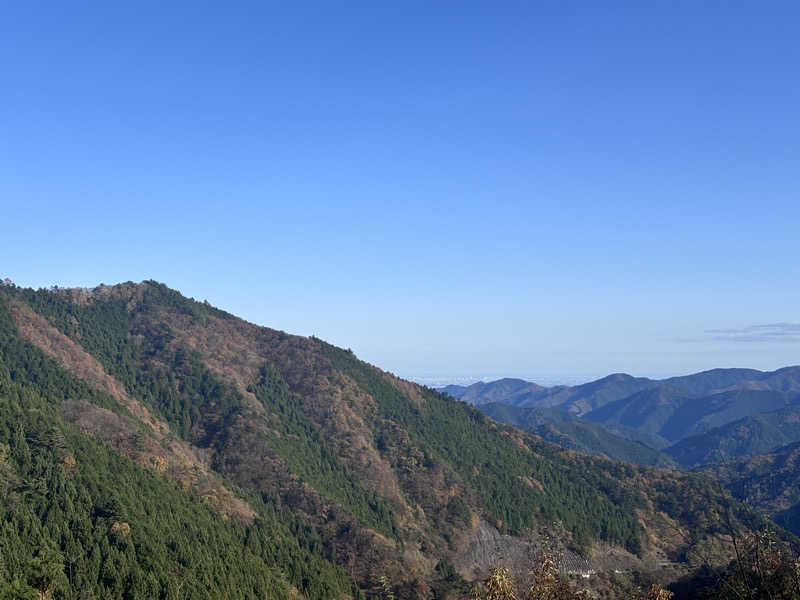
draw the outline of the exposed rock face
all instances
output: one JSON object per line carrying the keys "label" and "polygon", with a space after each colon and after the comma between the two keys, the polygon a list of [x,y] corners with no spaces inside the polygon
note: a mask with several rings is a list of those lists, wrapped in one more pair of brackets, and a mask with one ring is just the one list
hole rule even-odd
{"label": "exposed rock face", "polygon": [[466,540],[458,555],[455,565],[466,579],[472,580],[484,576],[491,566],[502,565],[517,573],[527,573],[543,552],[555,558],[557,567],[565,573],[583,575],[595,572],[592,561],[568,549],[558,540],[537,535],[517,536],[504,535],[484,520],[478,520]]}

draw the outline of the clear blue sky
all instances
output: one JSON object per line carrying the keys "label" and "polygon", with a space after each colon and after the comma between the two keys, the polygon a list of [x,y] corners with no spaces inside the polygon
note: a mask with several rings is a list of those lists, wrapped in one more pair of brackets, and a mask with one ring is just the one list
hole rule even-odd
{"label": "clear blue sky", "polygon": [[0,9],[0,275],[30,286],[82,286],[153,278],[253,321],[300,334],[317,334],[401,375],[423,377],[517,375],[570,378],[622,371],[655,376],[721,366],[771,368],[800,362],[800,272],[800,11],[795,2],[457,2],[324,2],[320,3],[7,2]]}

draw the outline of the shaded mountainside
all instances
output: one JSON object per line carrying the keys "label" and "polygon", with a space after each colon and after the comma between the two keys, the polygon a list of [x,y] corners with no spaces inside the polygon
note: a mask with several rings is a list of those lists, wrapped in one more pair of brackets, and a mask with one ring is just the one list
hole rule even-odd
{"label": "shaded mountainside", "polygon": [[597,424],[586,422],[566,411],[549,408],[523,408],[495,403],[491,403],[478,406],[484,413],[497,421],[523,428],[541,437],[546,440],[564,447],[584,452],[606,456],[613,459],[639,464],[666,467],[677,467],[675,461],[668,455],[638,441],[634,441],[614,434]]}
{"label": "shaded mountainside", "polygon": [[743,418],[720,427],[712,429],[703,434],[683,439],[665,451],[682,465],[693,466],[721,462],[742,457],[771,453],[781,446],[800,441],[800,406],[791,406],[775,411],[758,414]]}
{"label": "shaded mountainside", "polygon": [[768,454],[707,466],[702,471],[718,480],[728,487],[734,495],[754,507],[773,516],[776,522],[800,535],[800,465],[800,441],[777,449]]}
{"label": "shaded mountainside", "polygon": [[564,450],[514,428],[493,422],[477,410],[444,394],[394,377],[325,342],[250,324],[209,305],[191,300],[155,281],[84,289],[31,290],[7,286],[0,288],[0,399],[0,485],[5,492],[0,527],[0,581],[16,576],[18,586],[42,584],[41,570],[51,569],[50,590],[63,589],[77,576],[99,597],[121,598],[143,588],[166,597],[179,580],[190,597],[272,597],[343,598],[378,590],[385,575],[400,598],[426,597],[433,590],[441,597],[463,588],[460,578],[480,575],[486,558],[556,538],[565,553],[589,555],[598,548],[612,548],[626,568],[654,568],[678,563],[696,547],[724,562],[730,555],[720,514],[731,513],[733,526],[746,530],[763,526],[762,519],[703,476],[636,466]]}
{"label": "shaded mountainside", "polygon": [[579,418],[565,410],[554,408],[528,408],[515,406],[503,403],[488,403],[479,406],[480,410],[496,421],[525,429],[529,429],[552,423],[578,421]]}
{"label": "shaded mountainside", "polygon": [[664,424],[688,401],[679,390],[670,386],[659,386],[641,391],[625,398],[605,405],[584,415],[584,419],[601,424],[613,431],[625,428],[638,431],[644,434],[670,442],[670,438],[663,435]]}
{"label": "shaded mountainside", "polygon": [[[731,390],[701,397],[686,396],[674,387],[663,386],[641,392],[630,397],[607,405],[586,415],[585,419],[602,424],[612,430],[619,427],[633,429],[660,437],[673,443],[693,435],[698,435],[748,416],[763,412],[776,410],[797,402],[800,398],[796,392],[742,389]],[[772,448],[781,444],[780,439]]]}

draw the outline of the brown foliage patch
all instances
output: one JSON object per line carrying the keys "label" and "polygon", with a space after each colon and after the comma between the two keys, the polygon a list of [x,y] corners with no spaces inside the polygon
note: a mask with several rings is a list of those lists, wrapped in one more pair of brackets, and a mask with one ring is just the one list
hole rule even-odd
{"label": "brown foliage patch", "polygon": [[423,407],[425,400],[418,385],[412,382],[400,378],[389,372],[382,371],[384,378],[407,398],[418,408]]}
{"label": "brown foliage patch", "polygon": [[[244,502],[214,480],[203,460],[200,450],[172,437],[167,424],[151,415],[145,406],[127,392],[122,383],[107,373],[99,362],[79,345],[55,328],[44,318],[19,301],[11,300],[9,304],[20,334],[45,353],[54,358],[67,370],[97,389],[107,392],[150,430],[151,435],[144,434],[139,428],[138,423],[84,401],[67,401],[61,406],[66,419],[84,432],[100,439],[132,458],[140,465],[164,473],[203,494],[212,492],[221,500],[214,505],[220,513],[248,523],[255,517],[255,512]],[[64,290],[80,301],[89,302],[90,296],[78,290]],[[110,295],[112,288],[105,288]]]}
{"label": "brown foliage patch", "polygon": [[[290,472],[283,460],[271,449],[265,439],[245,428],[229,439],[223,453],[224,461],[220,466],[222,473],[241,486],[258,491],[268,491],[279,495],[283,504],[290,507],[293,513],[302,521],[315,527],[322,537],[336,548],[337,561],[352,576],[361,581],[377,578],[381,573],[381,565],[392,564],[392,575],[397,581],[402,580],[408,575],[396,560],[398,551],[396,543],[362,525],[343,509],[320,494],[312,487]],[[213,504],[215,498],[203,497],[206,502]]]}
{"label": "brown foliage patch", "polygon": [[377,411],[374,401],[349,378],[331,369],[329,361],[320,352],[314,340],[255,325],[239,319],[224,319],[205,317],[200,320],[173,310],[163,310],[161,315],[179,341],[201,352],[204,364],[225,381],[250,397],[253,404],[261,405],[245,389],[258,379],[261,368],[266,362],[274,366],[297,396],[304,414],[322,430],[340,460],[352,470],[365,489],[375,492],[391,502],[394,508],[402,514],[411,511],[391,467],[378,453],[369,423]]}
{"label": "brown foliage patch", "polygon": [[110,532],[116,536],[123,538],[129,538],[131,531],[130,523],[115,521],[110,528]]}
{"label": "brown foliage patch", "polygon": [[65,421],[70,423],[83,433],[101,440],[132,459],[139,465],[164,474],[190,488],[195,489],[201,496],[212,492],[223,500],[213,506],[223,517],[232,517],[242,522],[251,522],[256,514],[243,500],[236,497],[216,480],[194,452],[182,442],[162,438],[160,442],[152,435],[144,433],[137,422],[85,401],[68,400],[62,403],[62,414]]}
{"label": "brown foliage patch", "polygon": [[169,430],[166,424],[152,417],[146,407],[128,394],[121,382],[106,373],[102,365],[79,345],[50,324],[44,317],[36,313],[27,306],[15,300],[10,300],[9,304],[20,334],[39,349],[55,359],[70,372],[96,388],[110,394],[115,400],[152,429],[163,433]]}

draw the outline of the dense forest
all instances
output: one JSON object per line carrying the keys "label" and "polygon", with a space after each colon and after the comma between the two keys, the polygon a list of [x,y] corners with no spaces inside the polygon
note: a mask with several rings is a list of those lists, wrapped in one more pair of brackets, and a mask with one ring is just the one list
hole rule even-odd
{"label": "dense forest", "polygon": [[358,593],[358,589],[342,570],[325,558],[320,538],[309,528],[299,523],[274,497],[250,498],[259,514],[248,524],[222,519],[202,497],[188,493],[154,469],[144,469],[104,444],[78,434],[59,417],[61,404],[75,396],[124,412],[111,397],[72,376],[34,346],[18,338],[7,306],[0,305],[0,493],[0,598],[56,597],[149,598],[218,598],[287,597],[293,587],[307,596],[321,599]]}
{"label": "dense forest", "polygon": [[762,530],[766,521],[704,476],[643,467],[565,450],[515,428],[497,423],[474,408],[441,392],[409,383],[359,360],[353,353],[318,340],[255,326],[202,302],[191,300],[155,281],[85,289],[29,290],[5,284],[0,296],[0,597],[109,598],[245,598],[258,597],[353,598],[391,594],[398,598],[455,598],[469,590],[468,580],[479,580],[496,561],[521,561],[549,546],[567,563],[601,567],[599,547],[614,548],[610,570],[686,573],[690,554],[702,552],[707,564],[722,568],[731,558],[728,535]]}

